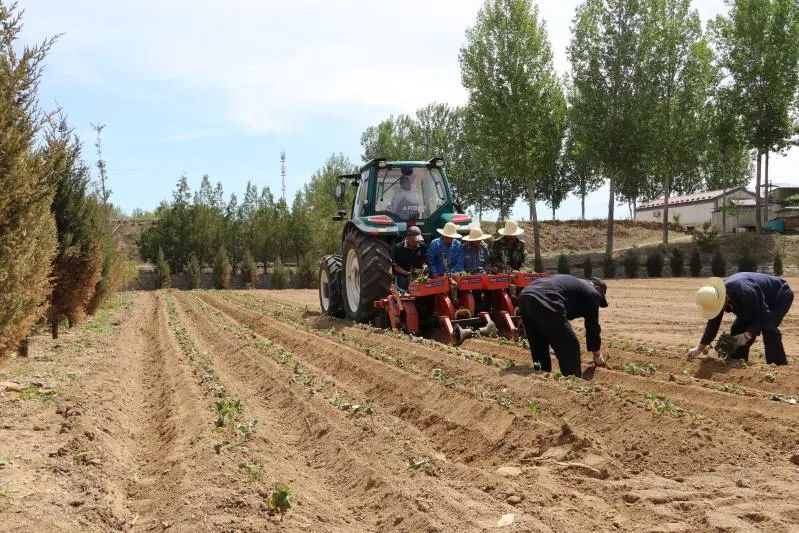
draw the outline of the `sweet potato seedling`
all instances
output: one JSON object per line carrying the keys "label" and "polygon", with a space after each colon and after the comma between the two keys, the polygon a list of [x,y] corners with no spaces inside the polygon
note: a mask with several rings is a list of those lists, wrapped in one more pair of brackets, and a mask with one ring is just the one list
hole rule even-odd
{"label": "sweet potato seedling", "polygon": [[512,406],[512,402],[510,398],[504,397],[499,397],[497,401],[498,401],[499,405],[506,409],[510,409]]}
{"label": "sweet potato seedling", "polygon": [[527,401],[528,407],[530,410],[532,415],[537,418],[537,417],[541,412],[541,407],[539,403],[532,400],[533,399],[528,399]]}
{"label": "sweet potato seedling", "polygon": [[719,337],[714,347],[715,350],[722,359],[728,359],[734,354],[736,347],[736,342],[735,337],[726,333],[722,333]]}
{"label": "sweet potato seedling", "polygon": [[514,360],[509,358],[505,360],[505,368],[509,370],[514,369],[516,366],[516,364]]}
{"label": "sweet potato seedling", "polygon": [[426,470],[429,465],[429,459],[425,457],[419,458],[413,458],[409,459],[409,469],[415,471],[419,471]]}
{"label": "sweet potato seedling", "polygon": [[252,461],[245,461],[240,463],[239,467],[245,471],[252,480],[256,480],[260,478],[263,472],[263,466],[261,462],[257,460]]}
{"label": "sweet potato seedling", "polygon": [[244,406],[238,398],[225,397],[216,401],[213,408],[218,416],[216,423],[217,427],[224,427],[234,422],[238,415],[243,412]]}
{"label": "sweet potato seedling", "polygon": [[237,428],[239,432],[245,439],[249,439],[254,433],[255,428],[258,422],[257,418],[250,421],[238,424]]}
{"label": "sweet potato seedling", "polygon": [[643,363],[627,362],[622,367],[623,371],[629,374],[634,375],[654,375],[657,369],[657,366],[651,363]]}
{"label": "sweet potato seedling", "polygon": [[268,508],[268,514],[273,515],[279,513],[282,520],[284,514],[290,509],[292,497],[293,497],[291,489],[286,484],[278,483],[273,486],[272,492],[267,504]]}
{"label": "sweet potato seedling", "polygon": [[438,381],[446,387],[452,387],[454,384],[454,379],[447,377],[445,373],[440,368],[435,368],[432,372],[432,377]]}

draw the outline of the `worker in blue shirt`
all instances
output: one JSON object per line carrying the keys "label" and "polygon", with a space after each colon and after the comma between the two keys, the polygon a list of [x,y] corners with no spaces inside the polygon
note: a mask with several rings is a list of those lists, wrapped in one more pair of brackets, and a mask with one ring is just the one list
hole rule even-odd
{"label": "worker in blue shirt", "polygon": [[432,277],[442,276],[447,273],[454,273],[463,271],[464,265],[464,258],[462,246],[460,242],[461,236],[458,232],[454,223],[448,221],[442,229],[436,229],[441,236],[432,241],[429,247],[427,259],[430,273]]}
{"label": "worker in blue shirt", "polygon": [[696,300],[703,318],[708,319],[704,334],[699,344],[687,353],[689,360],[706,351],[718,333],[724,313],[730,312],[737,316],[731,327],[731,333],[736,339],[736,349],[731,358],[748,360],[750,347],[762,332],[765,349],[766,364],[787,365],[787,361],[779,326],[793,303],[793,292],[786,281],[778,277],[760,273],[740,272],[724,279],[710,278],[706,284],[697,291]]}

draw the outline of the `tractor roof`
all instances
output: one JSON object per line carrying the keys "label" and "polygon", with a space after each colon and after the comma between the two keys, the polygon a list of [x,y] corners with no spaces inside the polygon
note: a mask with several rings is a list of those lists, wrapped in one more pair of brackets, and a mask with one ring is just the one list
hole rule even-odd
{"label": "tractor roof", "polygon": [[441,158],[433,158],[427,161],[389,161],[384,158],[375,158],[367,162],[361,167],[360,172],[362,172],[371,167],[376,166],[381,162],[385,162],[386,165],[392,167],[406,166],[415,167],[427,167],[432,165],[433,161]]}

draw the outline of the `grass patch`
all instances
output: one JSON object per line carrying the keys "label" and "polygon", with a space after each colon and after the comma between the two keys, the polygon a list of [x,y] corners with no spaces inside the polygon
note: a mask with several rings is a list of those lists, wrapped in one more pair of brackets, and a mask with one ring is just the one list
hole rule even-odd
{"label": "grass patch", "polygon": [[21,397],[24,399],[28,399],[37,400],[45,404],[51,404],[54,402],[58,392],[54,390],[42,391],[33,384],[29,384],[26,388],[21,391]]}

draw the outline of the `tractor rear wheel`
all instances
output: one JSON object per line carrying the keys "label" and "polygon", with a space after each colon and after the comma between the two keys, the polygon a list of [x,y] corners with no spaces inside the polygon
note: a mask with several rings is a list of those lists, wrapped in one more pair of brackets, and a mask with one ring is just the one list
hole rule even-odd
{"label": "tractor rear wheel", "polygon": [[374,301],[383,298],[388,295],[393,278],[391,252],[389,245],[385,240],[368,235],[353,229],[344,237],[343,250],[343,283],[344,309],[348,318],[357,322],[368,323],[375,314]]}
{"label": "tractor rear wheel", "polygon": [[344,317],[344,305],[342,296],[341,273],[341,256],[335,255],[327,255],[322,258],[319,269],[319,292],[320,306],[323,313],[331,316],[340,317]]}

